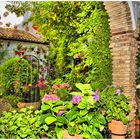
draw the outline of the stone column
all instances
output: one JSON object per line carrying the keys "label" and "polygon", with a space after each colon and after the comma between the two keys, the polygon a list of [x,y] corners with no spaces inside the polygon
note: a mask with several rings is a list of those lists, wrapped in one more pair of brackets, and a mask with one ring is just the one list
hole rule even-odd
{"label": "stone column", "polygon": [[109,16],[110,26],[111,31],[110,46],[112,57],[112,68],[113,84],[121,86],[125,87],[124,88],[124,94],[130,97],[130,107],[131,111],[129,115],[129,119],[128,130],[130,130],[132,135],[131,138],[135,138],[135,123],[136,103],[135,99],[136,85],[136,58],[138,47],[138,43],[135,37],[134,38],[134,33],[132,27],[131,16],[129,7],[127,2],[104,2],[104,4]]}

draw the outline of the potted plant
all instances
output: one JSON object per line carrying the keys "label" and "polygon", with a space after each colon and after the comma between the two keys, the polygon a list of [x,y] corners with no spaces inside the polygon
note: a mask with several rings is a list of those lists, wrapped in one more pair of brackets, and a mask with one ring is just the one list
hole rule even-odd
{"label": "potted plant", "polygon": [[48,127],[48,131],[43,134],[43,138],[45,134],[47,139],[48,138],[69,138],[74,139],[81,138],[79,139],[86,138],[103,138],[103,131],[105,130],[106,122],[105,117],[97,110],[97,106],[94,104],[98,101],[96,93],[92,91],[92,89],[89,84],[85,84],[77,83],[76,86],[78,89],[77,91],[69,93],[69,94],[73,96],[71,100],[70,101],[66,100],[64,101],[54,94],[46,94],[42,100],[42,104],[41,109],[42,113],[41,117],[42,123],[47,123]]}
{"label": "potted plant", "polygon": [[135,138],[140,138],[140,78],[138,75],[137,79],[136,83],[137,81],[136,92],[136,97],[137,109],[136,114],[135,127]]}
{"label": "potted plant", "polygon": [[106,89],[101,92],[100,92],[99,96],[100,100],[98,105],[98,109],[99,107],[100,111],[104,111],[104,115],[108,123],[108,127],[112,135],[112,138],[121,138],[121,139],[125,138],[127,130],[128,116],[128,115],[130,111],[129,106],[129,98],[123,94],[122,95],[122,90],[117,86],[108,86]]}
{"label": "potted plant", "polygon": [[103,134],[104,129],[105,131],[106,122],[105,117],[98,111],[96,103],[99,101],[98,91],[92,91],[90,84],[88,84],[76,83],[75,86],[76,86],[78,90],[70,93],[73,97],[71,101],[73,103],[73,107],[68,113],[67,111],[66,118],[67,118],[69,122],[68,127],[68,132],[70,135],[74,135],[79,138],[79,133],[82,137],[83,138],[100,138],[100,139],[104,137]]}

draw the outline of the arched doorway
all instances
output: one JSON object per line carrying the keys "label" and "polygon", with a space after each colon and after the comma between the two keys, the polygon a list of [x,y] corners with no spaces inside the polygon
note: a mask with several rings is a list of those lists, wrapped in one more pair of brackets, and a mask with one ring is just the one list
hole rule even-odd
{"label": "arched doorway", "polygon": [[112,56],[112,68],[113,84],[123,86],[124,88],[124,94],[128,95],[130,98],[130,107],[131,111],[129,117],[129,121],[128,128],[131,132],[132,138],[135,138],[135,126],[136,106],[136,102],[135,98],[136,88],[136,58],[138,47],[138,42],[136,36],[136,34],[133,28],[132,13],[130,4],[127,3],[129,2],[124,2],[118,1],[120,2],[104,2],[105,7],[109,15],[110,21],[111,36],[110,41],[110,45]]}

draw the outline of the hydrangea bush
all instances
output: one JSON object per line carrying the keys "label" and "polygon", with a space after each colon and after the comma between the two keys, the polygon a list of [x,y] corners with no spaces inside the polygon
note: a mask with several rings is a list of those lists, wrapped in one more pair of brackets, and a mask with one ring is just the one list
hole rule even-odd
{"label": "hydrangea bush", "polygon": [[[121,121],[126,124],[128,122],[127,117],[129,110],[128,98],[122,94],[122,90],[118,87],[113,85],[114,86],[108,86],[104,91],[95,90],[94,92],[89,84],[76,83],[77,90],[69,93],[69,95],[73,97],[68,99],[71,99],[66,101],[60,99],[57,95],[53,94],[45,94],[42,100],[41,110],[35,112],[34,117],[30,114],[32,118],[30,121],[31,124],[33,119],[35,126],[30,128],[28,132],[25,131],[23,135],[20,130],[19,136],[13,128],[16,128],[17,123],[7,121],[1,122],[2,126],[0,130],[4,127],[2,138],[11,138],[9,134],[14,134],[14,137],[23,138],[34,138],[31,136],[39,136],[39,138],[55,138],[53,139],[59,138],[59,139],[63,138],[63,130],[67,130],[69,135],[82,135],[82,137],[88,139],[88,138],[101,139],[105,137],[106,131],[107,123],[114,119]],[[11,113],[9,117],[15,118],[15,122],[20,119],[16,116],[18,115],[21,116],[19,111],[19,113],[14,113],[17,115],[12,114]],[[7,113],[5,113],[2,117],[3,120],[8,120]],[[24,115],[21,119],[27,120],[27,116]],[[22,126],[18,126],[18,130],[23,129]],[[31,130],[33,133],[32,135],[30,134]],[[10,126],[7,128],[4,126]],[[23,121],[21,123],[25,124]],[[12,123],[13,125],[9,124]]]}

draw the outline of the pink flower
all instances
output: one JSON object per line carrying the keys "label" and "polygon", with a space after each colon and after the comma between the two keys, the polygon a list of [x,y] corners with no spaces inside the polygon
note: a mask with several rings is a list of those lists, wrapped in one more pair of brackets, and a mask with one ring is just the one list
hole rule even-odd
{"label": "pink flower", "polygon": [[74,104],[79,104],[82,98],[82,96],[76,95],[74,96],[73,97],[73,98],[71,102]]}
{"label": "pink flower", "polygon": [[56,101],[60,99],[55,95],[48,95],[46,94],[42,100],[42,102],[49,101]]}
{"label": "pink flower", "polygon": [[60,116],[65,112],[63,110],[59,110],[58,115],[59,116]]}
{"label": "pink flower", "polygon": [[116,93],[118,96],[121,94],[121,90],[119,89],[118,90],[117,88]]}

